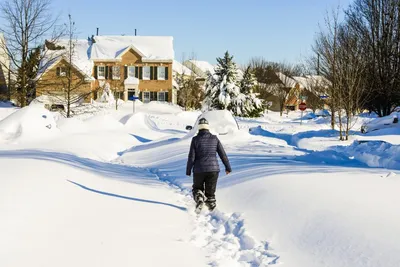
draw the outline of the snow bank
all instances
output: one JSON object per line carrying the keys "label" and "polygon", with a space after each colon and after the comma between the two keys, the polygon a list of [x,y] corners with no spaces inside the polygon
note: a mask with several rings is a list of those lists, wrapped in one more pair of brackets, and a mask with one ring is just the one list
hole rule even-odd
{"label": "snow bank", "polygon": [[252,135],[258,135],[262,136],[269,137],[277,138],[277,135],[273,133],[263,129],[262,128],[261,126],[257,126],[257,127],[250,128],[249,131]]}
{"label": "snow bank", "polygon": [[13,113],[1,121],[0,122],[0,139],[9,140],[23,139],[24,140],[32,140],[45,139],[53,136],[57,134],[59,130],[56,126],[53,116],[48,110],[38,106],[27,106]]}
{"label": "snow bank", "polygon": [[182,107],[166,102],[151,101],[151,102],[141,106],[140,107],[138,110],[145,112],[147,111],[148,112],[152,113],[156,112],[164,114],[165,113],[176,113],[181,112],[183,111]]}
{"label": "snow bank", "polygon": [[64,117],[57,120],[57,126],[61,131],[61,132],[69,134],[80,133],[87,132],[88,130],[88,128],[84,121],[74,118],[64,118]]}
{"label": "snow bank", "polygon": [[85,120],[85,123],[90,130],[105,131],[123,130],[123,124],[118,121],[110,115],[98,115]]}
{"label": "snow bank", "polygon": [[0,102],[0,121],[16,111],[20,109],[19,108],[14,106],[11,102]]}
{"label": "snow bank", "polygon": [[[347,155],[351,157],[366,164],[371,167],[378,167],[394,169],[400,169],[400,145],[394,145],[381,141],[375,141],[361,142],[355,141],[351,146],[347,147],[343,150]],[[342,147],[339,151],[343,149]]]}
{"label": "snow bank", "polygon": [[196,135],[198,131],[198,122],[200,118],[206,118],[209,123],[210,131],[212,133],[218,135],[232,134],[238,131],[239,129],[238,125],[235,119],[229,111],[225,110],[214,110],[212,111],[208,111],[201,114],[196,121],[194,125],[192,130],[189,132],[187,137],[190,137]]}

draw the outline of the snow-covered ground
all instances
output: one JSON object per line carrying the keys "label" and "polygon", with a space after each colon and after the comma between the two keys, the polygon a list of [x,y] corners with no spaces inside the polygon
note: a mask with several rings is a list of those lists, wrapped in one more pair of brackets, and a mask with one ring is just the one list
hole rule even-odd
{"label": "snow-covered ground", "polygon": [[200,113],[184,111],[178,107],[163,103],[137,104],[135,115],[131,114],[132,102],[120,105],[118,109],[86,107],[91,111],[67,120],[36,105],[19,110],[5,104],[0,105],[0,266],[228,266],[261,266],[278,265],[294,267],[329,267],[400,266],[400,211],[397,206],[400,201],[400,133],[392,130],[375,131],[364,135],[359,132],[361,125],[371,118],[359,117],[349,141],[338,142],[338,132],[329,129],[329,118],[300,117],[300,113],[292,112],[282,117],[273,111],[258,119],[237,119],[237,125],[224,115],[207,115],[215,130],[225,129],[219,137],[230,159],[233,171],[229,176],[221,172],[217,192],[217,210],[211,213],[194,214],[190,191],[192,178],[185,176],[186,161],[191,137],[195,130],[190,132],[185,129],[187,125],[194,125]]}

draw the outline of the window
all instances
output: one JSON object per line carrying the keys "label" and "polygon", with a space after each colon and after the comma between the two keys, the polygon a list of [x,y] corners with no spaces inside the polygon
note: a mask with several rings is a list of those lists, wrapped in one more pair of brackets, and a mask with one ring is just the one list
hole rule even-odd
{"label": "window", "polygon": [[135,77],[135,66],[128,66],[128,77]]}
{"label": "window", "polygon": [[165,92],[158,92],[158,101],[166,102],[164,101],[166,101],[165,98]]}
{"label": "window", "polygon": [[150,92],[143,92],[143,102],[146,103],[150,102]]}
{"label": "window", "polygon": [[150,67],[148,66],[144,66],[143,69],[143,80],[150,80]]}
{"label": "window", "polygon": [[158,67],[157,81],[158,80],[165,80],[166,76],[166,67]]}
{"label": "window", "polygon": [[120,78],[120,66],[113,66],[112,69],[112,79],[115,80],[119,80]]}
{"label": "window", "polygon": [[66,76],[66,71],[67,73],[66,67],[58,67],[57,70],[57,76]]}
{"label": "window", "polygon": [[98,66],[98,79],[105,79],[105,66]]}

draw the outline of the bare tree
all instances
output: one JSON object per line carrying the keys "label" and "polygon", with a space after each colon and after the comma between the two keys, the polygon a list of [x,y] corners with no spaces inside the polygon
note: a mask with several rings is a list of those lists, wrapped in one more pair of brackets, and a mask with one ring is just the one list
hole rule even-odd
{"label": "bare tree", "polygon": [[[29,54],[40,44],[44,43],[42,39],[48,37],[52,41],[56,40],[61,36],[62,32],[56,25],[57,19],[53,17],[50,11],[50,0],[9,0],[0,4],[0,13],[6,24],[0,26],[0,32],[3,32],[6,40],[6,44],[0,44],[0,49],[5,51],[11,62],[10,67],[3,64],[3,68],[7,70],[11,76],[16,77],[16,89],[18,102],[22,107],[27,105],[27,95],[29,95],[29,85],[32,81],[28,76],[29,70],[33,68],[28,62]],[[42,53],[41,57],[45,57]]]}
{"label": "bare tree", "polygon": [[364,58],[368,61],[367,68],[363,77],[366,82],[365,86],[373,93],[374,97],[369,99],[366,107],[373,110],[380,116],[385,116],[390,114],[397,105],[400,105],[400,79],[399,75],[400,71],[400,0],[355,0],[353,4],[346,12],[347,18],[347,22],[354,32],[362,41],[359,45],[364,47]]}
{"label": "bare tree", "polygon": [[340,11],[339,6],[336,10],[332,11],[332,13],[326,15],[325,22],[325,30],[321,27],[314,44],[312,48],[315,53],[316,54],[310,58],[310,63],[318,73],[327,78],[331,83],[326,89],[325,93],[328,97],[328,103],[331,113],[331,128],[334,129],[336,124],[335,117],[335,113],[339,102],[337,96],[338,88],[337,65],[338,43],[338,37],[339,21],[338,19]]}
{"label": "bare tree", "polygon": [[339,45],[337,61],[338,92],[339,106],[340,110],[339,115],[339,125],[341,133],[340,137],[342,139],[348,140],[350,129],[354,126],[353,117],[364,104],[368,98],[365,84],[363,83],[363,79],[366,67],[366,62],[363,56],[363,48],[362,41],[352,30],[347,23],[339,27],[338,36],[338,41]]}

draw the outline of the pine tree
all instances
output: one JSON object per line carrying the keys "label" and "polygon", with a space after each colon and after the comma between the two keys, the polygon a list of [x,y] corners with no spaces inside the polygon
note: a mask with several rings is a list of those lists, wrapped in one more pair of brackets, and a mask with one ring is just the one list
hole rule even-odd
{"label": "pine tree", "polygon": [[[36,78],[39,67],[41,55],[41,47],[39,46],[38,48],[32,49],[28,55],[26,62],[25,68],[26,84],[25,90],[21,90],[23,89],[21,87],[17,88],[18,95],[19,94],[26,94],[22,97],[19,97],[19,99],[23,99],[27,102],[19,104],[23,105],[23,104],[27,105],[35,98],[36,94],[36,88],[34,80]],[[20,83],[22,79],[22,72],[20,68],[18,71],[17,80],[17,84],[21,84]]]}
{"label": "pine tree", "polygon": [[243,75],[243,79],[240,82],[240,93],[236,100],[236,105],[237,115],[245,117],[258,117],[263,113],[263,108],[262,101],[258,97],[258,93],[253,93],[253,89],[255,88],[256,84],[256,79],[249,65],[246,69]]}
{"label": "pine tree", "polygon": [[233,56],[229,55],[227,50],[223,58],[217,58],[218,65],[216,66],[214,74],[209,73],[206,83],[206,90],[204,102],[205,107],[209,108],[218,109],[226,109],[231,111],[235,110],[235,100],[240,93],[237,78],[237,69],[236,65],[233,60]]}

